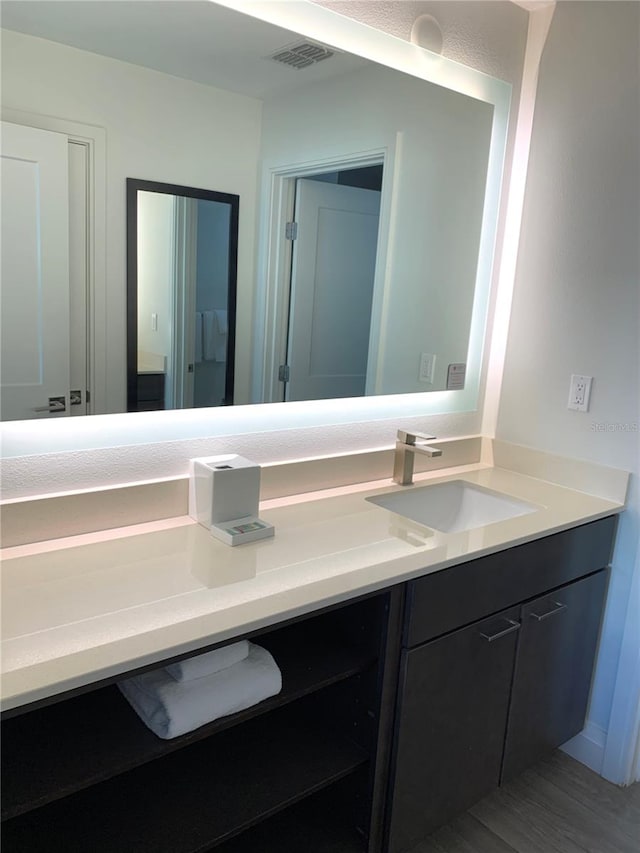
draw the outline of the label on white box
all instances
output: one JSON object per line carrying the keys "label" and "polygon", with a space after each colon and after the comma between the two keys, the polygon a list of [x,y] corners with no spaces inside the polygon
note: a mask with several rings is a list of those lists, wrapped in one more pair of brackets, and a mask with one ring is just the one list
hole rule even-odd
{"label": "label on white box", "polygon": [[219,539],[226,544],[233,546],[267,538],[273,537],[275,532],[275,527],[267,522],[256,517],[246,517],[219,524],[212,524],[210,529],[213,536]]}

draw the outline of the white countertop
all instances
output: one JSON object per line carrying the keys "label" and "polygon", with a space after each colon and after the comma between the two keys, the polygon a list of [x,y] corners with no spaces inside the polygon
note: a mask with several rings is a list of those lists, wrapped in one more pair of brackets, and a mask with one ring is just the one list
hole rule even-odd
{"label": "white countertop", "polygon": [[137,374],[153,373],[154,374],[159,373],[163,374],[167,372],[167,357],[164,355],[143,351],[138,351],[137,364]]}
{"label": "white countertop", "polygon": [[[502,469],[478,465],[416,477],[416,487],[390,486],[388,480],[269,501],[261,505],[261,516],[277,528],[275,538],[231,548],[214,539],[207,530],[184,517],[7,549],[2,553],[2,709],[9,709],[620,511],[624,505]],[[535,512],[465,532],[442,534],[365,501],[367,495],[418,487],[459,478],[537,505]]]}

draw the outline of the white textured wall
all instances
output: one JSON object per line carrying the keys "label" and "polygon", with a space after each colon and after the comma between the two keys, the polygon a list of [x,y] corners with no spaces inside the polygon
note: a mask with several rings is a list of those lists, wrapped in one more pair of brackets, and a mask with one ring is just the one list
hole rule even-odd
{"label": "white textured wall", "polygon": [[254,214],[261,105],[260,101],[23,34],[2,31],[2,107],[95,125],[106,128],[107,160],[107,345],[106,362],[108,367],[106,412],[126,412],[126,276],[125,257],[126,239],[125,178],[132,177],[239,194],[242,200],[239,225],[238,318],[237,389],[241,399],[248,399],[254,266]]}
{"label": "white textured wall", "polygon": [[[628,601],[640,533],[638,477],[640,473],[639,324],[640,138],[638,44],[640,5],[626,2],[559,2],[552,24],[541,66],[517,274],[497,434],[502,439],[634,471],[630,504],[621,521],[607,613],[589,719],[599,728],[607,730],[627,607],[640,608],[640,601]],[[594,376],[590,412],[567,411],[569,378],[573,372]]]}
{"label": "white textured wall", "polygon": [[528,14],[525,10],[506,0],[435,0],[431,2],[427,0],[311,0],[317,4],[408,41],[414,22],[420,15],[429,15],[436,19],[443,34],[442,55],[512,84],[517,93],[521,78],[523,56],[526,42]]}

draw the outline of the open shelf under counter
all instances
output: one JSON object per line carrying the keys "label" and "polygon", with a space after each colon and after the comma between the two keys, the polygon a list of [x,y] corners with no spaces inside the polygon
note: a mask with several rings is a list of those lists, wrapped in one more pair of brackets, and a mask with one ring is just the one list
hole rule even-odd
{"label": "open shelf under counter", "polygon": [[256,638],[256,642],[269,650],[280,667],[283,677],[283,688],[279,694],[241,712],[223,717],[188,734],[169,740],[162,740],[144,726],[114,684],[4,721],[2,725],[3,756],[2,767],[2,820],[9,819],[101,782],[171,753],[364,671],[374,663],[375,655],[367,648],[346,641],[340,633],[332,634],[327,628],[326,621],[310,620],[304,623],[292,625]]}
{"label": "open shelf under counter", "polygon": [[90,850],[94,853],[109,853],[129,849],[142,853],[201,853],[350,774],[369,760],[368,752],[348,738],[319,724],[314,714],[302,715],[291,707],[246,722],[242,727],[235,727],[137,769],[5,822],[2,831],[4,853],[67,853],[71,850]]}
{"label": "open shelf under counter", "polygon": [[356,773],[312,796],[215,848],[216,853],[280,853],[284,851],[312,853],[365,853],[369,847],[363,828],[357,828],[353,813],[354,809],[353,791],[348,785],[357,777]]}

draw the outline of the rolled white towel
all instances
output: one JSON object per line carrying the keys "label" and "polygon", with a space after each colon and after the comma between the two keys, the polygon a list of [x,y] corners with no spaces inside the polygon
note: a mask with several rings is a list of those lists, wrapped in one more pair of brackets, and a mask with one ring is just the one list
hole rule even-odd
{"label": "rolled white towel", "polygon": [[249,644],[249,654],[245,659],[210,676],[178,683],[163,669],[156,670],[119,682],[119,688],[145,725],[161,738],[170,739],[186,733],[214,720],[250,707],[271,696],[278,694],[282,688],[282,678],[279,668],[268,651],[254,644]]}
{"label": "rolled white towel", "polygon": [[188,681],[212,675],[245,659],[249,653],[249,641],[243,640],[238,642],[167,666],[166,671],[178,682]]}

